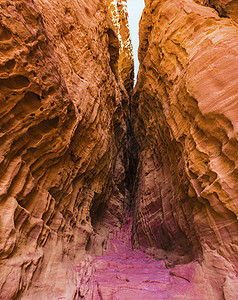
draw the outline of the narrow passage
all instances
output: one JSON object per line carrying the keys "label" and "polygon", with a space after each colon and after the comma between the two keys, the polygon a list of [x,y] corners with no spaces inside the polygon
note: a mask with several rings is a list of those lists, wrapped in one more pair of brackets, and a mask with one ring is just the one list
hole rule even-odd
{"label": "narrow passage", "polygon": [[[132,250],[130,239],[130,225],[122,232],[121,236],[109,241],[108,248],[104,256],[95,256],[88,264],[86,273],[82,276],[82,281],[80,287],[80,294],[82,299],[91,300],[137,300],[182,299],[197,299],[194,292],[194,288],[193,284],[189,282],[189,272],[190,264],[177,266],[173,269],[167,269],[163,260],[159,261],[139,250]],[[175,275],[179,269],[179,274],[187,274],[183,276]],[[78,270],[83,270],[81,265]]]}

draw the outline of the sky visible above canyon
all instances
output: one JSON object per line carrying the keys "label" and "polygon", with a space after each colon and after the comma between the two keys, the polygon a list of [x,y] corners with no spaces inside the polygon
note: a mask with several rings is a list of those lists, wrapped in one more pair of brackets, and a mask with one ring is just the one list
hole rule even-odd
{"label": "sky visible above canyon", "polygon": [[133,49],[134,60],[135,68],[135,77],[136,79],[139,67],[138,55],[139,39],[139,33],[138,35],[139,29],[139,21],[141,17],[144,6],[145,8],[144,0],[128,0],[127,2],[128,8],[129,20],[129,24],[132,41]]}

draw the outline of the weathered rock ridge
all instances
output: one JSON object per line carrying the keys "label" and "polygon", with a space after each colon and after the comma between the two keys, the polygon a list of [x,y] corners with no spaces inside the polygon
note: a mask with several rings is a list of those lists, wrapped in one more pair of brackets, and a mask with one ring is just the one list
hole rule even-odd
{"label": "weathered rock ridge", "polygon": [[237,1],[148,0],[140,23],[140,68],[136,87],[131,98],[134,71],[125,0],[110,0],[1,0],[0,7],[0,229],[0,299],[202,299],[238,299],[238,281],[238,191],[237,150],[238,46]]}

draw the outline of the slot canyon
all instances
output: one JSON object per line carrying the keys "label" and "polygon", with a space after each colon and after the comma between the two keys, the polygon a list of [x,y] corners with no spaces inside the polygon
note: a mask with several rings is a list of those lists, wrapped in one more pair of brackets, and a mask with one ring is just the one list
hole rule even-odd
{"label": "slot canyon", "polygon": [[238,58],[238,0],[146,0],[139,26],[139,74],[134,88],[134,61],[128,21],[127,0],[0,0],[0,273],[0,299],[69,300],[128,300],[139,299],[238,300],[238,294]]}

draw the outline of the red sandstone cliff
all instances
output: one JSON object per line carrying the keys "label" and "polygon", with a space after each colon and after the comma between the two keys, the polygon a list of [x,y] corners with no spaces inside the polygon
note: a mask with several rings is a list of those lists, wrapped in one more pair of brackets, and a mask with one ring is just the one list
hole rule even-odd
{"label": "red sandstone cliff", "polygon": [[[107,217],[112,225],[119,226],[122,214],[125,189],[123,185],[124,167],[125,135],[128,97],[118,72],[119,42],[104,1],[70,1],[20,0],[18,1],[1,1],[0,8],[0,103],[0,186],[0,260],[0,299],[11,299],[20,295],[27,289],[23,299],[55,299],[60,296],[69,299],[76,297],[78,288],[75,267],[87,249],[101,254],[108,235],[106,229],[103,237],[96,233],[102,215]],[[120,191],[115,184],[120,184]]]}
{"label": "red sandstone cliff", "polygon": [[204,285],[204,299],[233,299],[237,298],[238,234],[237,211],[238,203],[238,192],[237,188],[238,174],[237,166],[238,92],[238,28],[234,22],[226,18],[220,18],[213,9],[204,7],[189,0],[169,0],[167,1],[147,1],[140,25],[140,42],[139,57],[141,65],[133,98],[133,122],[135,126],[135,134],[139,144],[139,162],[135,190],[135,216],[134,223],[135,245],[142,247],[155,247],[184,254],[187,260],[190,253],[201,262],[194,275],[194,282]]}
{"label": "red sandstone cliff", "polygon": [[236,0],[196,0],[195,2],[199,3],[203,5],[211,7],[215,9],[221,17],[228,17],[238,22],[238,1]]}

